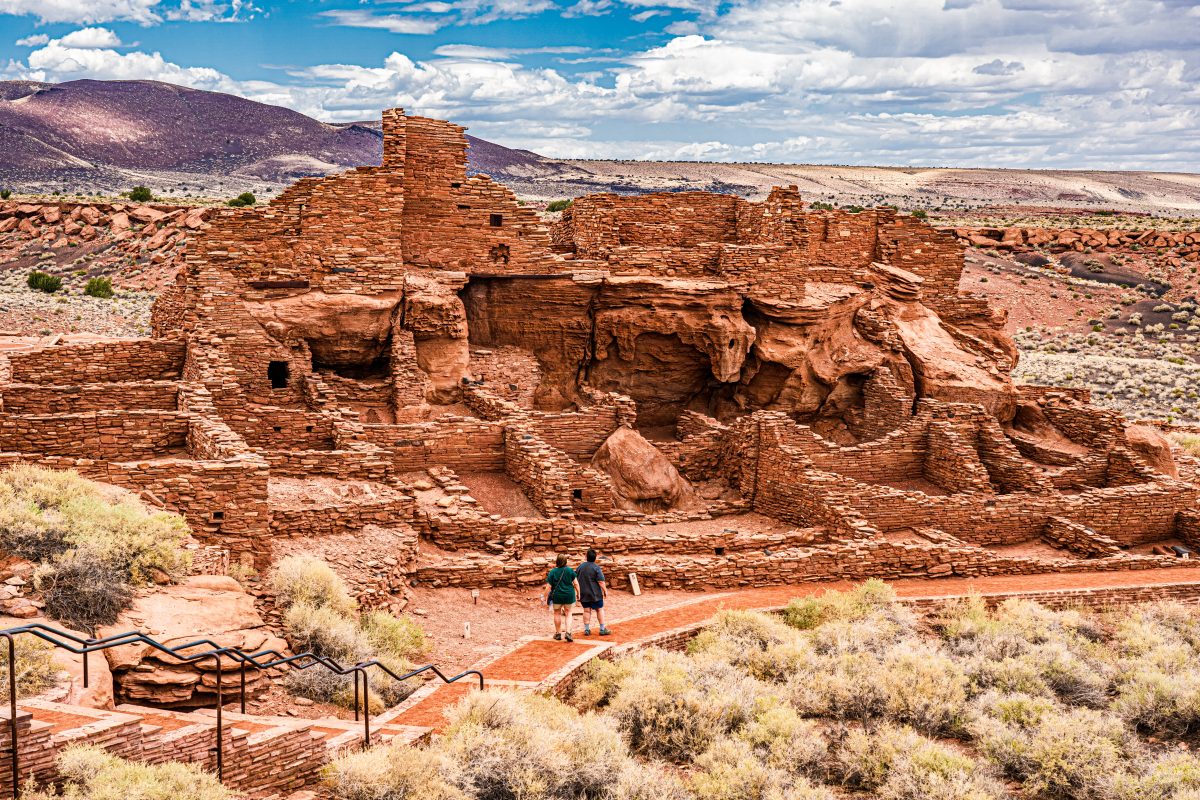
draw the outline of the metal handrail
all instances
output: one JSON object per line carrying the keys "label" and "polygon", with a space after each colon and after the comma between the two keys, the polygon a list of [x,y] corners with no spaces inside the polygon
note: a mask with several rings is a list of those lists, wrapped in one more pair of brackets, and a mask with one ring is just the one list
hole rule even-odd
{"label": "metal handrail", "polygon": [[[216,763],[218,780],[223,779],[223,673],[221,659],[226,656],[240,665],[240,713],[246,713],[246,669],[251,667],[259,671],[284,666],[300,670],[319,666],[339,675],[352,674],[354,679],[354,715],[357,722],[360,712],[360,680],[362,685],[361,708],[364,729],[364,747],[371,747],[368,679],[367,670],[376,667],[397,682],[431,671],[446,684],[452,683],[469,676],[477,676],[480,689],[484,689],[484,676],[479,670],[467,670],[448,678],[436,665],[429,664],[400,675],[376,658],[343,666],[337,660],[310,652],[288,655],[273,649],[263,649],[248,653],[236,647],[223,646],[210,639],[199,639],[174,646],[168,646],[138,631],[131,631],[100,638],[85,637],[38,622],[22,626],[0,630],[0,637],[7,641],[8,656],[10,753],[12,757],[11,772],[14,800],[20,795],[15,636],[29,634],[56,647],[82,656],[84,689],[89,685],[88,657],[90,653],[135,644],[144,644],[186,664],[213,659],[216,665]],[[207,650],[194,653],[182,652],[203,645]]]}

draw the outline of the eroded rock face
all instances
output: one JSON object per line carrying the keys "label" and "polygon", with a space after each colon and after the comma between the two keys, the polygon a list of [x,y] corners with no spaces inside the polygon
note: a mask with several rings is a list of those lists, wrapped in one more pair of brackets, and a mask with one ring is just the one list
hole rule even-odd
{"label": "eroded rock face", "polygon": [[1178,469],[1174,461],[1170,442],[1159,430],[1147,425],[1130,425],[1125,428],[1126,443],[1147,465],[1161,474],[1176,478],[1178,477]]}
{"label": "eroded rock face", "polygon": [[[150,637],[170,646],[201,639],[210,639],[222,646],[236,647],[248,652],[267,648],[284,650],[287,642],[272,635],[254,608],[254,599],[232,578],[221,576],[193,576],[182,583],[139,595],[133,607],[123,613],[115,625],[99,631],[100,637],[135,629],[144,630]],[[182,662],[147,645],[137,644],[104,651],[123,701],[174,707],[210,706],[216,699],[216,665],[214,661],[196,664]],[[238,666],[232,659],[222,659],[226,690],[231,699],[236,692]],[[265,688],[267,679],[250,669],[247,674],[247,689],[252,695]]]}
{"label": "eroded rock face", "polygon": [[312,291],[273,301],[247,303],[247,308],[268,334],[279,341],[305,340],[312,352],[315,363],[337,369],[352,369],[370,364],[385,355],[395,312],[400,302],[400,295],[395,292],[379,295],[330,294],[320,291]]}
{"label": "eroded rock face", "polygon": [[593,467],[611,476],[615,494],[625,507],[634,510],[653,512],[685,507],[695,499],[690,484],[683,478],[665,455],[639,433],[628,427],[623,426],[616,429],[597,450],[591,462]]}

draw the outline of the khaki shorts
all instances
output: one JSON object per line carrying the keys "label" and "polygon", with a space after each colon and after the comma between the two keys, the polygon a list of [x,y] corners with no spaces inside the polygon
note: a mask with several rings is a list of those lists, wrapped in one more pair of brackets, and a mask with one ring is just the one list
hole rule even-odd
{"label": "khaki shorts", "polygon": [[553,609],[555,612],[562,611],[568,611],[574,607],[575,603],[565,604],[553,603]]}

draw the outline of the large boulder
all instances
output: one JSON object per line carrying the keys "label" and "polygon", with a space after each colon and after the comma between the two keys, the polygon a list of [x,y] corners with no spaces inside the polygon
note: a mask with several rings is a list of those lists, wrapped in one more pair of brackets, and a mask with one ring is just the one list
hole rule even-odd
{"label": "large boulder", "polygon": [[1125,428],[1125,435],[1128,446],[1150,467],[1157,472],[1174,478],[1178,478],[1178,470],[1173,457],[1170,441],[1158,430],[1148,425],[1131,425]]}
{"label": "large boulder", "polygon": [[[123,613],[115,625],[101,630],[98,635],[104,637],[137,629],[169,647],[201,639],[211,640],[223,647],[235,647],[247,652],[263,649],[284,650],[287,642],[271,634],[255,609],[253,597],[231,578],[220,576],[194,576],[181,583],[140,594],[132,608]],[[173,707],[211,706],[216,700],[216,664],[214,659],[199,664],[182,661],[146,644],[134,644],[105,651],[122,701]],[[224,657],[221,664],[226,695],[233,700],[238,690],[238,663]],[[254,694],[266,688],[266,678],[253,669],[247,672],[248,692]],[[208,648],[202,645],[187,652],[202,652]]]}
{"label": "large boulder", "polygon": [[592,467],[607,474],[611,477],[618,504],[629,509],[651,512],[680,508],[692,504],[695,499],[690,485],[679,473],[669,459],[650,442],[630,427],[622,426],[610,435],[593,456]]}

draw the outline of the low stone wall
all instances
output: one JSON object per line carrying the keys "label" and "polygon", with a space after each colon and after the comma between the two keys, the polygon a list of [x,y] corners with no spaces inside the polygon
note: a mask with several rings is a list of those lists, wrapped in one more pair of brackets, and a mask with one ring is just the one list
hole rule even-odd
{"label": "low stone wall", "polygon": [[72,385],[92,383],[113,383],[137,381],[175,380],[181,377],[187,345],[183,339],[138,339],[51,347],[29,352],[14,353],[9,356],[12,382],[51,385]]}
{"label": "low stone wall", "polygon": [[329,536],[358,531],[369,525],[385,526],[410,522],[413,514],[412,503],[391,498],[380,501],[320,505],[306,508],[272,508],[270,526],[271,534],[276,537],[296,537]]}
{"label": "low stone wall", "polygon": [[121,383],[96,383],[55,386],[32,384],[9,384],[3,388],[3,411],[10,414],[33,415],[60,414],[110,410],[177,410],[179,383],[172,381],[146,381]]}
{"label": "low stone wall", "polygon": [[187,416],[175,411],[102,411],[71,414],[41,415],[0,415],[0,451],[30,453],[93,459],[122,460],[159,457],[185,451],[189,424]]}

